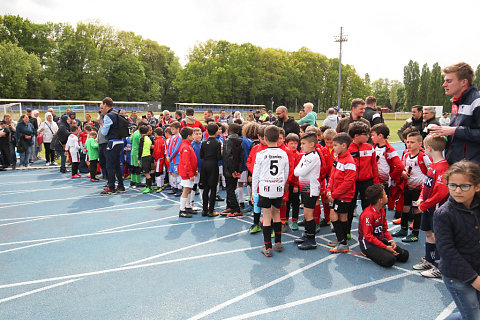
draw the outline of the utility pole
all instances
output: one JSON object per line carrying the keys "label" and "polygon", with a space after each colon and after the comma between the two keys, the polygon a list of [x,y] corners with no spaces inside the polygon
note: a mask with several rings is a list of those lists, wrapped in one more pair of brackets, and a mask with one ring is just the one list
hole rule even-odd
{"label": "utility pole", "polygon": [[348,36],[344,34],[343,33],[343,27],[341,27],[340,31],[340,35],[338,35],[334,36],[335,40],[335,42],[339,42],[340,44],[339,57],[339,66],[338,85],[337,105],[340,109],[341,107],[341,79],[342,65],[341,61],[342,53],[342,43],[348,41]]}

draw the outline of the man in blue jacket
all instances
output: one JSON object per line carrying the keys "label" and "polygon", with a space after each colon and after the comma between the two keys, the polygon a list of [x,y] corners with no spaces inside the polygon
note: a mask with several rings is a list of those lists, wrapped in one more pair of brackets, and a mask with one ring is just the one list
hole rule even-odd
{"label": "man in blue jacket", "polygon": [[[123,150],[123,140],[119,132],[118,114],[113,109],[113,100],[108,97],[103,99],[100,109],[101,115],[104,116],[103,121],[103,127],[101,127],[101,133],[105,136],[108,141],[105,153],[108,182],[108,187],[100,194],[105,195],[110,195],[119,192],[123,193],[125,190],[123,182],[123,175],[120,164],[121,151]],[[115,176],[118,181],[118,187],[115,189]]]}
{"label": "man in blue jacket", "polygon": [[433,127],[429,130],[440,136],[446,136],[448,143],[446,151],[446,159],[450,165],[463,159],[470,160],[480,164],[480,94],[476,84],[473,84],[474,72],[470,65],[461,62],[443,69],[444,77],[444,81],[443,86],[447,95],[452,95],[452,113],[450,126],[439,126]]}

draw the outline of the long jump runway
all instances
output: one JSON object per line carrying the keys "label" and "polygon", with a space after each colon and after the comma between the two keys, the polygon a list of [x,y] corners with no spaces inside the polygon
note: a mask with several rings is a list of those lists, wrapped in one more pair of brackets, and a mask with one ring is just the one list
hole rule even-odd
{"label": "long jump runway", "polygon": [[[452,299],[440,280],[425,279],[411,268],[423,255],[424,235],[416,244],[401,244],[411,252],[409,262],[387,269],[378,266],[360,254],[354,230],[350,254],[331,255],[326,243],[334,237],[329,228],[323,228],[317,236],[318,249],[310,251],[299,251],[293,241],[302,231],[290,232],[283,235],[285,250],[267,259],[259,251],[264,239],[262,233],[248,234],[253,217],[233,218],[208,218],[197,215],[190,219],[178,218],[178,198],[156,193],[144,195],[132,189],[121,195],[100,196],[102,182],[92,183],[86,178],[72,180],[53,169],[31,171],[13,171],[0,173],[0,319],[288,319],[442,319],[455,309]],[[217,202],[220,210],[226,202]],[[359,227],[355,218],[353,229]]]}

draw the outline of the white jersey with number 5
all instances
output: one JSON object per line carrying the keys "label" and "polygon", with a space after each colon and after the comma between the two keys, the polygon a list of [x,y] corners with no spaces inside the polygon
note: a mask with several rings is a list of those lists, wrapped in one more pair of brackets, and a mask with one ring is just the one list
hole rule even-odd
{"label": "white jersey with number 5", "polygon": [[253,170],[252,179],[252,189],[254,193],[258,190],[258,192],[261,196],[272,199],[282,197],[284,193],[284,189],[288,178],[289,170],[289,166],[288,157],[285,151],[277,147],[268,147],[257,154]]}

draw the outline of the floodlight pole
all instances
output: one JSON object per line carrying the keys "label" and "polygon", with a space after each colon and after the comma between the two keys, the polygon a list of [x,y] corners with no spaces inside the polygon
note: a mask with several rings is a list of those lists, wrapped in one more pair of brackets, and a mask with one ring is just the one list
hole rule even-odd
{"label": "floodlight pole", "polygon": [[338,82],[337,101],[337,105],[340,109],[341,107],[341,79],[342,65],[341,61],[342,53],[342,43],[348,41],[348,36],[344,34],[343,33],[343,27],[341,27],[340,31],[340,35],[335,36],[335,42],[339,42],[340,44],[339,57],[339,69]]}

